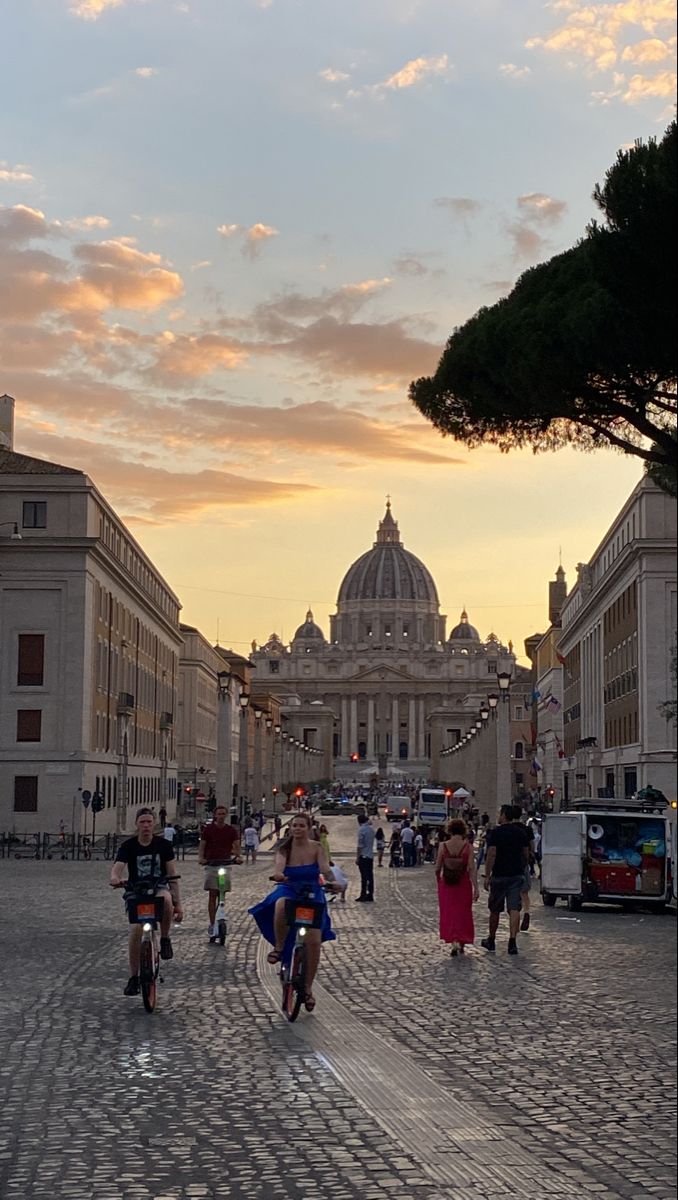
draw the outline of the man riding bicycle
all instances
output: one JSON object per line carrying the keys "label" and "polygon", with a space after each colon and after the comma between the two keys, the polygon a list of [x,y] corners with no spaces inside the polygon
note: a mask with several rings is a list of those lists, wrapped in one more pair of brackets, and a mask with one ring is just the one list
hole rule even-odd
{"label": "man riding bicycle", "polygon": [[[154,835],[155,816],[149,808],[141,807],[136,814],[136,836],[128,839],[120,845],[110,875],[110,886],[117,889],[124,886],[123,876],[127,870],[127,881],[131,884],[158,882],[154,893],[164,901],[161,929],[160,957],[169,961],[173,956],[172,944],[169,936],[173,918],[179,923],[183,917],[177,878],[176,861],[172,844],[163,837]],[[124,991],[125,996],[136,996],[140,989],[139,977],[141,925],[137,923],[130,928],[129,941],[129,955],[130,977]]]}
{"label": "man riding bicycle", "polygon": [[[213,821],[202,828],[197,861],[206,867],[204,889],[208,894],[208,911],[209,923],[208,936],[211,942],[216,939],[217,929],[215,924],[219,893],[218,867],[232,859],[237,863],[241,862],[240,833],[236,827],[227,823],[227,808],[223,805],[217,805],[213,813]],[[229,880],[227,890],[231,889]]]}

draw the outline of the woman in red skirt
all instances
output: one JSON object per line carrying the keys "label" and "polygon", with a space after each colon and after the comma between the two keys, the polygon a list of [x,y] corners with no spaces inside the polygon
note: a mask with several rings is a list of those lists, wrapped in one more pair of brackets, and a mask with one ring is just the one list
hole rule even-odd
{"label": "woman in red skirt", "polygon": [[479,898],[476,864],[473,849],[468,840],[467,824],[459,818],[450,822],[447,840],[440,844],[435,866],[438,890],[440,939],[450,946],[453,958],[464,951],[465,945],[473,944],[475,935],[473,915],[473,905]]}

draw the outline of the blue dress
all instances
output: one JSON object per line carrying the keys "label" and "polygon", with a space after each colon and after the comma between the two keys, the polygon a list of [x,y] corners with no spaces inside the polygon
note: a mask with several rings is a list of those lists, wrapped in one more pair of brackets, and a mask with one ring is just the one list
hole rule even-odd
{"label": "blue dress", "polygon": [[[285,868],[286,883],[277,885],[273,891],[262,901],[248,910],[254,918],[263,937],[275,947],[274,919],[275,905],[279,899],[296,899],[303,887],[310,887],[313,899],[324,906],[323,921],[321,929],[321,941],[337,940],[332,928],[325,893],[319,880],[320,870],[317,862],[310,865]],[[294,929],[290,929],[288,933],[283,951],[283,961],[290,962],[295,939]]]}

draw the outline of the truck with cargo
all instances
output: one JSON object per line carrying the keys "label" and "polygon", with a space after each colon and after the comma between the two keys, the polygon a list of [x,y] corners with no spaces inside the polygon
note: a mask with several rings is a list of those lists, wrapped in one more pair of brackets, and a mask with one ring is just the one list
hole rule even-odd
{"label": "truck with cargo", "polygon": [[625,907],[640,904],[663,911],[673,898],[672,825],[663,796],[660,800],[588,798],[572,802],[566,811],[545,815],[542,825],[541,860],[541,891],[544,904],[552,907],[559,898],[565,899],[570,911],[579,911],[585,902],[621,904]]}

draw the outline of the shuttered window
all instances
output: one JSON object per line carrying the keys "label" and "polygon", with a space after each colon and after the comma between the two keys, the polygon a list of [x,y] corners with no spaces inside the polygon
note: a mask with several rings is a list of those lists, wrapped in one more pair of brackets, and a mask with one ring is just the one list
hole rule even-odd
{"label": "shuttered window", "polygon": [[17,686],[42,686],[44,682],[44,649],[45,637],[41,634],[20,634],[18,638],[18,663]]}

